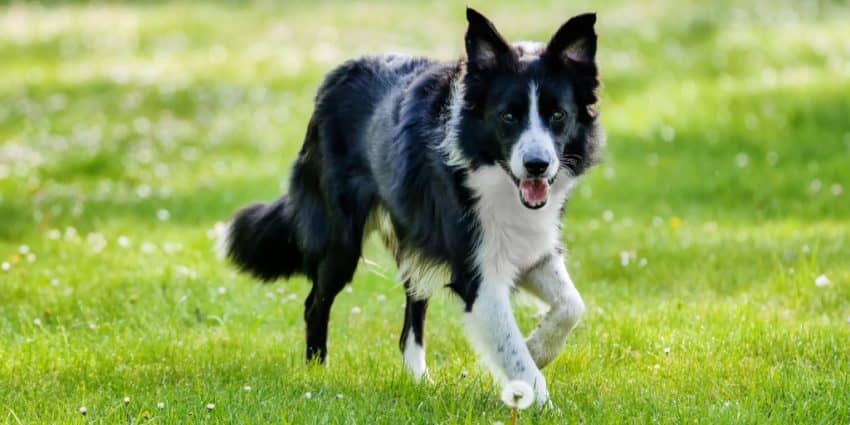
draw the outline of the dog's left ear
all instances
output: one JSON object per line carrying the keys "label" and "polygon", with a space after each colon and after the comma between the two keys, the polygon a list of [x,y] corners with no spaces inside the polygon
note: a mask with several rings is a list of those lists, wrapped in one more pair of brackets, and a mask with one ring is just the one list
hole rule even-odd
{"label": "dog's left ear", "polygon": [[597,46],[597,38],[594,28],[596,17],[596,13],[588,13],[573,17],[563,24],[548,43],[545,54],[551,58],[566,64],[572,63],[585,64],[591,64],[595,62],[595,58]]}

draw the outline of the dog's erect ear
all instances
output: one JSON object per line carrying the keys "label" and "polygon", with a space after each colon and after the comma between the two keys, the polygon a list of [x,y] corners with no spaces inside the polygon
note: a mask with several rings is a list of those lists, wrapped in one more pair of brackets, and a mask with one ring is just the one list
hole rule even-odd
{"label": "dog's erect ear", "polygon": [[560,27],[548,44],[546,50],[546,55],[563,63],[571,63],[592,64],[595,60],[597,45],[597,38],[594,28],[596,17],[596,13],[588,13],[573,17]]}
{"label": "dog's erect ear", "polygon": [[467,55],[468,63],[473,69],[486,69],[494,66],[506,55],[510,53],[510,48],[508,44],[498,32],[490,21],[478,12],[471,8],[467,8],[466,15],[467,15],[468,27],[465,39],[465,46]]}

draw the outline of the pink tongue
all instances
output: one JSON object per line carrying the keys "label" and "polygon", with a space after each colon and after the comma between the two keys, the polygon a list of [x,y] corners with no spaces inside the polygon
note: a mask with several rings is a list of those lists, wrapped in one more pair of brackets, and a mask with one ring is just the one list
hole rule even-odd
{"label": "pink tongue", "polygon": [[544,179],[535,179],[531,180],[521,180],[520,185],[521,196],[525,202],[533,206],[539,205],[548,199],[549,183]]}

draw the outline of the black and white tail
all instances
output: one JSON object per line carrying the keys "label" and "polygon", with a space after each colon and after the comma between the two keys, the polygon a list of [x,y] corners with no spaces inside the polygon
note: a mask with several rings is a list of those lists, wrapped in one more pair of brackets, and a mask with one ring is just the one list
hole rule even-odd
{"label": "black and white tail", "polygon": [[303,255],[297,241],[291,208],[288,204],[288,197],[285,196],[271,204],[256,204],[240,210],[233,219],[223,240],[222,253],[241,270],[249,273],[260,280],[269,281],[288,277],[302,271]]}

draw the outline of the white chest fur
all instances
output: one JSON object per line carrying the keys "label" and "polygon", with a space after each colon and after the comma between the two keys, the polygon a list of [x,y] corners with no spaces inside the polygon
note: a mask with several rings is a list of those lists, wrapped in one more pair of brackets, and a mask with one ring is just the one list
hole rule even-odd
{"label": "white chest fur", "polygon": [[465,183],[479,198],[475,208],[481,227],[481,239],[476,251],[476,261],[485,279],[494,278],[515,282],[521,272],[529,268],[560,244],[560,211],[569,192],[576,180],[562,170],[552,186],[549,200],[545,206],[535,210],[527,208],[520,201],[517,186],[501,167],[493,165],[481,167],[469,173]]}

